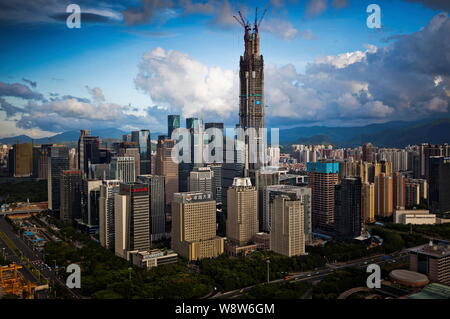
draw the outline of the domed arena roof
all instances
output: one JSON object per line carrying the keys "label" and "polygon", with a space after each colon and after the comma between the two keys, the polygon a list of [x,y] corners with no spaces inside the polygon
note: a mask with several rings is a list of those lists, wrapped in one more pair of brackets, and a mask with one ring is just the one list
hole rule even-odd
{"label": "domed arena roof", "polygon": [[421,287],[427,285],[429,282],[428,278],[426,275],[416,272],[402,269],[392,270],[389,276],[393,281],[406,286],[413,287]]}

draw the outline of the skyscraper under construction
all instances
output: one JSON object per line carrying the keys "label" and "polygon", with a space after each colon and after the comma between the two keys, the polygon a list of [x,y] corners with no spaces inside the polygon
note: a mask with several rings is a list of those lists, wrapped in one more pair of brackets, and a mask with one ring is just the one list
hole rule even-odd
{"label": "skyscraper under construction", "polygon": [[239,11],[239,17],[234,17],[245,30],[244,38],[245,48],[244,55],[240,57],[240,105],[239,109],[240,123],[239,127],[245,130],[252,128],[256,129],[256,136],[246,137],[245,143],[247,151],[246,162],[249,165],[245,168],[251,170],[260,168],[262,165],[262,159],[258,154],[258,159],[248,161],[249,157],[257,155],[253,152],[263,152],[264,141],[264,137],[259,130],[264,127],[264,62],[263,57],[260,53],[260,48],[259,27],[264,17],[265,11],[259,22],[256,10],[255,20],[252,28],[248,20],[246,22]]}

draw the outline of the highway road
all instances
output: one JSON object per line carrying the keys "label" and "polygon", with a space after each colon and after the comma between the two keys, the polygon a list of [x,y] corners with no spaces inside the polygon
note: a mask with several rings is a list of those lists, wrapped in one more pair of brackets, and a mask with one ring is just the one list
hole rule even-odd
{"label": "highway road", "polygon": [[[327,265],[327,267],[312,271],[300,273],[295,273],[289,274],[293,278],[286,280],[282,279],[278,279],[268,282],[271,284],[275,284],[284,282],[317,281],[322,279],[329,274],[341,269],[352,267],[356,267],[363,268],[370,264],[376,264],[381,265],[395,261],[403,260],[408,257],[408,253],[405,251],[401,251],[389,255],[375,256],[350,261],[346,263],[341,263],[334,265]],[[219,292],[210,298],[212,299],[223,298],[235,298],[251,290],[255,285],[223,293]],[[385,257],[388,256],[389,260]]]}
{"label": "highway road", "polygon": [[[54,271],[50,270],[44,266],[44,258],[43,254],[39,252],[34,250],[26,244],[14,230],[10,224],[6,221],[4,217],[0,217],[0,231],[4,233],[16,246],[28,260],[34,264],[38,268],[42,275],[48,282],[52,282],[57,284],[65,289],[72,296],[77,299],[83,298],[79,293],[67,287],[64,281],[60,279]],[[34,277],[28,269],[23,272],[27,279],[31,278],[26,274],[27,272],[33,277],[33,282],[37,282],[36,278]],[[19,264],[23,264],[16,256],[16,259],[10,258],[10,260]],[[15,256],[15,254],[11,251],[7,254],[11,254]],[[5,244],[2,240],[1,243]]]}

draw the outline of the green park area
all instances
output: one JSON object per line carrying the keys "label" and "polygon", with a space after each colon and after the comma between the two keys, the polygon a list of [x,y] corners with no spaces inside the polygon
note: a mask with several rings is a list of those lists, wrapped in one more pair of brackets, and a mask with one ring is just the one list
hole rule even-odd
{"label": "green park area", "polygon": [[47,201],[47,180],[41,180],[37,181],[26,181],[10,182],[0,183],[0,204],[8,203],[7,204],[19,202],[25,202],[28,200],[31,202],[38,202]]}
{"label": "green park area", "polygon": [[[426,243],[428,239],[416,232],[411,233],[386,227],[372,227],[373,234],[378,235],[384,240],[383,245],[371,248],[360,242],[328,242],[323,246],[307,247],[308,255],[291,257],[283,256],[270,251],[258,251],[245,257],[230,257],[224,254],[216,258],[206,259],[192,263],[180,257],[176,264],[164,265],[149,269],[140,269],[123,259],[115,256],[113,252],[104,248],[88,236],[76,231],[73,227],[55,219],[49,220],[59,228],[59,237],[65,241],[47,243],[45,248],[46,262],[52,265],[55,261],[61,269],[71,263],[79,264],[82,271],[81,293],[85,296],[104,299],[119,298],[169,298],[173,299],[190,298],[198,298],[208,295],[216,287],[221,291],[229,291],[251,286],[255,286],[243,296],[247,298],[273,297],[300,298],[310,289],[309,284],[298,282],[290,283],[286,282],[269,286],[262,284],[267,280],[266,259],[270,258],[270,280],[281,279],[288,273],[295,273],[311,271],[323,267],[330,262],[344,262],[373,255],[388,254],[410,247]],[[361,279],[368,277],[363,270],[349,268],[326,276],[309,294],[314,298],[333,298],[343,291],[360,284]],[[437,228],[428,231],[442,232],[441,227],[431,226]]]}

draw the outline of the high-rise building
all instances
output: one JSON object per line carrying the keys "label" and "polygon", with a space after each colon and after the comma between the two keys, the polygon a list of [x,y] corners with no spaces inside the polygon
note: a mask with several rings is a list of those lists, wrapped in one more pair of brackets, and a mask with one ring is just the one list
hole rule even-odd
{"label": "high-rise building", "polygon": [[314,163],[310,162],[306,164],[309,177],[308,183],[312,190],[312,220],[313,230],[332,231],[334,228],[334,197],[335,185],[338,183],[339,163],[335,162],[316,162]]}
{"label": "high-rise building", "polygon": [[60,219],[65,222],[72,222],[76,220],[81,218],[81,200],[82,178],[82,172],[79,170],[65,170],[61,172],[60,191],[60,201],[61,205],[60,210]]}
{"label": "high-rise building", "polygon": [[223,170],[222,164],[218,164],[214,163],[215,164],[209,164],[208,166],[213,173],[213,185],[215,189],[214,192],[217,205],[222,205],[222,168]]}
{"label": "high-rise building", "polygon": [[113,157],[110,166],[110,179],[120,180],[125,183],[134,183],[136,179],[135,170],[135,161],[134,157],[124,157],[118,156],[120,157]]}
{"label": "high-rise building", "polygon": [[255,185],[258,192],[258,212],[259,228],[263,230],[263,223],[264,219],[263,214],[264,214],[263,207],[264,209],[263,196],[264,190],[266,186],[275,185],[280,185],[280,173],[277,168],[269,167],[264,167],[255,171],[251,171],[249,175],[253,175],[253,185]]}
{"label": "high-rise building", "polygon": [[131,134],[126,134],[122,135],[122,141],[125,142],[131,142]]}
{"label": "high-rise building", "polygon": [[450,218],[450,157],[435,157],[433,156],[429,158],[429,195],[428,201],[429,209],[440,218]]}
{"label": "high-rise building", "polygon": [[248,170],[253,170],[260,169],[264,164],[259,155],[256,163],[249,163],[249,153],[252,148],[248,144],[254,144],[256,152],[266,153],[262,148],[265,143],[263,133],[258,131],[264,127],[264,58],[260,53],[260,40],[258,26],[256,21],[252,28],[250,24],[242,20],[242,25],[245,29],[244,40],[245,48],[244,55],[240,57],[240,70],[239,74],[240,82],[240,97],[239,116],[240,118],[239,127],[245,130],[249,128],[253,128],[257,130],[254,140],[250,140],[251,136],[246,138],[245,142],[246,148],[246,161]]}
{"label": "high-rise building", "polygon": [[392,216],[394,208],[393,201],[393,181],[391,176],[386,176],[385,173],[381,173],[375,177],[375,211],[377,216],[388,217]]}
{"label": "high-rise building", "polygon": [[83,179],[82,183],[81,204],[82,221],[81,222],[89,228],[98,229],[99,223],[100,188],[102,184],[102,180],[95,180]]}
{"label": "high-rise building", "polygon": [[24,143],[22,144],[14,144],[13,148],[10,152],[12,160],[9,164],[12,171],[12,176],[17,177],[27,177],[32,176],[33,172],[33,143]]}
{"label": "high-rise building", "polygon": [[339,178],[340,180],[347,177],[360,177],[362,171],[361,167],[363,162],[355,161],[351,158],[339,162]]}
{"label": "high-rise building", "polygon": [[[232,186],[235,177],[242,177],[244,174],[244,152],[242,143],[235,140],[232,143],[236,142],[236,146],[234,150],[224,149],[224,162],[222,166],[222,202],[225,210],[226,210],[227,200],[227,192],[228,188]],[[228,137],[227,137],[228,141],[232,140]]]}
{"label": "high-rise building", "polygon": [[276,195],[272,200],[270,204],[271,210],[270,250],[288,257],[305,254],[304,216],[304,204],[293,194],[288,195]]}
{"label": "high-rise building", "polygon": [[278,147],[269,147],[267,148],[268,162],[268,166],[277,167],[279,166],[280,156],[280,148]]}
{"label": "high-rise building", "polygon": [[227,239],[237,245],[244,245],[250,242],[255,234],[258,233],[259,226],[258,221],[258,194],[255,186],[253,187],[249,178],[235,178],[234,181],[233,186],[228,189],[227,220],[226,229]]}
{"label": "high-rise building", "polygon": [[189,131],[189,150],[184,150],[183,148],[183,153],[187,151],[189,154],[189,161],[187,162],[182,161],[179,165],[179,192],[185,192],[189,190],[188,180],[190,172],[194,170],[195,167],[204,167],[203,158],[203,154],[204,146],[207,141],[205,141],[205,137],[202,122],[199,118],[186,118],[186,127]]}
{"label": "high-rise building", "polygon": [[117,180],[103,180],[100,187],[99,210],[99,236],[100,244],[104,247],[109,249],[114,250],[115,244],[115,200],[115,195],[119,194],[121,181]]}
{"label": "high-rise building", "polygon": [[360,177],[349,177],[342,180],[340,184],[335,185],[335,216],[334,218],[336,234],[338,238],[347,239],[354,238],[360,236],[362,227],[361,212],[361,190],[362,186]]}
{"label": "high-rise building", "polygon": [[151,226],[149,199],[149,188],[148,184],[138,183],[131,183],[127,184],[121,183],[119,194],[115,195],[115,251],[116,255],[129,260],[130,257],[129,253],[135,251],[149,250],[151,246],[150,230]]}
{"label": "high-rise building", "polygon": [[363,224],[367,223],[371,223],[375,222],[375,184],[373,183],[363,183],[362,185],[361,204],[361,210],[362,222]]}
{"label": "high-rise building", "polygon": [[374,148],[372,144],[371,143],[367,143],[362,146],[362,160],[365,162],[370,162],[370,163],[375,161],[374,152]]}
{"label": "high-rise building", "polygon": [[216,237],[216,203],[211,193],[199,192],[186,192],[184,193],[178,193],[174,194],[172,206],[172,249],[190,260],[197,260],[207,258],[216,257],[224,252],[224,238]]}
{"label": "high-rise building", "polygon": [[420,193],[420,184],[413,182],[410,181],[405,183],[405,207],[408,208],[412,208],[420,204],[420,198],[421,200]]}
{"label": "high-rise building", "polygon": [[91,164],[89,168],[89,179],[96,180],[105,180],[110,178],[111,174],[111,161],[107,162],[109,163],[95,164]]}
{"label": "high-rise building", "polygon": [[426,179],[415,179],[414,182],[419,184],[420,186],[420,198],[423,199],[427,200],[428,198],[428,183]]}
{"label": "high-rise building", "polygon": [[100,162],[100,154],[99,149],[100,145],[100,141],[98,136],[91,136],[91,130],[80,130],[80,136],[78,142],[78,167],[82,172],[82,176],[88,176],[89,168],[89,164],[96,164]]}
{"label": "high-rise building", "polygon": [[[204,139],[205,149],[207,144],[212,144],[210,152],[211,160],[204,159],[206,164],[218,163],[222,163],[225,159],[217,161],[216,162],[215,157],[223,156],[224,146],[225,141],[224,130],[224,124],[222,123],[210,122],[205,124],[205,130]],[[207,135],[207,130],[213,128],[220,131],[222,137],[220,140],[220,136],[212,135]],[[214,129],[214,134],[218,134]]]}
{"label": "high-rise building", "polygon": [[178,163],[172,160],[172,155],[171,157],[172,150],[176,142],[175,140],[167,139],[159,139],[158,141],[156,158],[155,167],[156,175],[164,176],[165,180],[165,202],[167,206],[172,202],[173,194],[178,192],[179,188],[178,187]]}
{"label": "high-rise building", "polygon": [[139,148],[140,162],[140,170],[139,175],[150,174],[151,168],[151,145],[150,130],[142,130],[138,131],[132,131],[132,142],[136,142]]}
{"label": "high-rise building", "polygon": [[205,130],[209,129],[210,128],[216,128],[222,131],[224,130],[224,123],[218,122],[209,122],[205,123]]}
{"label": "high-rise building", "polygon": [[304,220],[303,224],[304,230],[305,242],[308,243],[312,242],[312,189],[308,187],[289,185],[272,185],[264,188],[263,197],[263,212],[262,219],[263,217],[262,228],[259,229],[266,232],[271,232],[271,216],[272,216],[270,203],[276,196],[281,195],[286,195],[290,197],[301,201],[303,206],[303,210]]}
{"label": "high-rise building", "polygon": [[431,172],[430,171],[430,158],[433,157],[449,157],[450,155],[450,149],[448,144],[438,145],[428,144],[424,144],[422,149],[423,153],[423,157],[421,159],[424,170],[424,175],[421,177],[429,180]]}
{"label": "high-rise building", "polygon": [[77,148],[71,148],[68,153],[69,161],[69,170],[79,170],[78,156],[78,152]]}
{"label": "high-rise building", "polygon": [[382,160],[380,161],[381,167],[381,173],[383,173],[387,176],[391,176],[392,174],[392,162],[386,161],[387,160]]}
{"label": "high-rise building", "polygon": [[193,171],[191,171],[188,180],[188,192],[210,192],[213,194],[213,198],[215,198],[214,172],[212,171],[210,167],[195,167]]}
{"label": "high-rise building", "polygon": [[398,172],[394,172],[392,175],[393,187],[393,205],[395,210],[399,207],[405,207],[405,189],[406,177],[402,174]]}
{"label": "high-rise building", "polygon": [[194,129],[198,130],[200,128],[201,124],[201,120],[195,117],[191,117],[193,118],[186,118],[186,128],[189,129]]}
{"label": "high-rise building", "polygon": [[150,189],[150,204],[151,226],[151,241],[157,241],[166,238],[170,237],[170,233],[167,232],[166,222],[165,205],[164,196],[165,198],[165,193],[164,189],[165,185],[164,180],[164,176],[152,175],[144,175],[138,177],[138,181],[149,185]]}
{"label": "high-rise building", "polygon": [[120,157],[133,157],[135,162],[135,176],[141,175],[140,174],[140,152],[138,143],[134,142],[121,142],[119,146],[117,154]]}
{"label": "high-rise building", "polygon": [[61,172],[69,169],[69,158],[68,149],[66,146],[56,145],[51,146],[48,161],[48,167],[47,171],[48,175],[47,181],[48,189],[48,208],[54,212],[59,212],[60,208],[60,190]]}
{"label": "high-rise building", "polygon": [[180,128],[180,116],[178,115],[168,115],[168,138],[171,139],[172,137],[172,133],[175,129]]}
{"label": "high-rise building", "polygon": [[48,163],[50,155],[52,144],[42,144],[39,151],[38,170],[37,177],[40,179],[47,179],[48,177]]}

